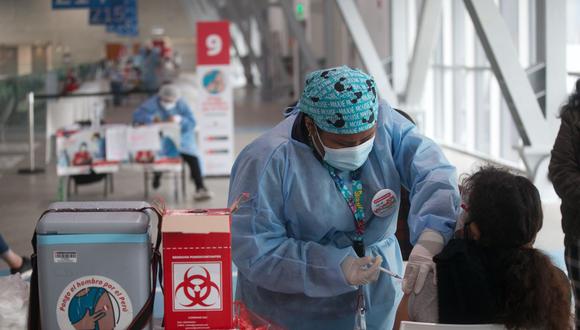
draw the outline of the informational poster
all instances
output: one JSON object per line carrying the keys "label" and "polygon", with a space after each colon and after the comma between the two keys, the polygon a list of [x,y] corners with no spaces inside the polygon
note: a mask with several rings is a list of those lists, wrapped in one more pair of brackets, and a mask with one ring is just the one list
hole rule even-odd
{"label": "informational poster", "polygon": [[129,127],[125,125],[113,125],[115,126],[108,127],[106,131],[106,159],[109,161],[120,161],[118,162],[128,161],[129,157],[128,140],[128,133]]}
{"label": "informational poster", "polygon": [[109,125],[103,126],[99,129],[92,129],[58,130],[57,135],[57,175],[62,176],[118,172],[121,163],[131,163],[149,165],[153,165],[153,168],[162,170],[168,168],[172,169],[176,166],[181,166],[181,156],[179,151],[180,141],[180,128],[178,123],[159,123],[147,126]]}
{"label": "informational poster", "polygon": [[127,138],[127,146],[129,151],[133,152],[141,150],[146,150],[157,151],[161,148],[159,139],[158,134],[159,130],[157,126],[152,125],[150,126],[143,126],[133,127],[128,129]]}
{"label": "informational poster", "polygon": [[115,171],[116,167],[110,169],[110,166],[114,164],[106,160],[106,150],[105,133],[104,129],[97,130],[89,129],[82,129],[84,130],[70,131],[60,130],[57,134],[57,173],[59,176],[66,175],[72,175],[89,174],[93,170],[101,173]]}
{"label": "informational poster", "polygon": [[178,123],[161,123],[147,126],[132,127],[127,130],[127,148],[129,152],[129,158],[131,162],[145,164],[181,163],[179,150],[180,138],[180,132]]}
{"label": "informational poster", "polygon": [[216,21],[212,22],[197,22],[197,66],[196,75],[199,87],[197,107],[201,116],[199,120],[200,129],[199,134],[199,147],[204,165],[205,175],[214,176],[229,175],[234,160],[233,121],[233,93],[230,76],[230,37],[228,21]]}

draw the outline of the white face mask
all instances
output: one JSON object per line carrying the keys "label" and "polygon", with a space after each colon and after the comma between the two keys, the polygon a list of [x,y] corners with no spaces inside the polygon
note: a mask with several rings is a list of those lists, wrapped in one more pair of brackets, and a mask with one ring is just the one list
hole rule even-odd
{"label": "white face mask", "polygon": [[323,147],[325,152],[324,159],[326,163],[339,170],[346,171],[353,171],[361,167],[366,161],[373,147],[375,137],[373,137],[358,146],[336,149],[325,146],[320,137],[318,132],[318,128],[316,128],[316,132],[318,140]]}
{"label": "white face mask", "polygon": [[176,106],[177,102],[172,102],[160,101],[161,106],[166,110],[170,110],[174,108]]}

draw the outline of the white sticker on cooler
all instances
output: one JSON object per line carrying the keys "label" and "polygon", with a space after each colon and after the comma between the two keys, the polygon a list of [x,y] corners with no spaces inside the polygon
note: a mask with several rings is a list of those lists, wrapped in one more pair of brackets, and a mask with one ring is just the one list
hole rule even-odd
{"label": "white sticker on cooler", "polygon": [[54,263],[76,263],[78,262],[78,258],[77,253],[76,251],[54,251],[53,254],[53,259]]}
{"label": "white sticker on cooler", "polygon": [[112,279],[98,275],[90,275],[78,278],[72,281],[64,287],[56,303],[56,313],[58,325],[61,330],[94,329],[126,329],[130,324],[133,319],[133,308],[131,300],[126,290],[118,283]]}

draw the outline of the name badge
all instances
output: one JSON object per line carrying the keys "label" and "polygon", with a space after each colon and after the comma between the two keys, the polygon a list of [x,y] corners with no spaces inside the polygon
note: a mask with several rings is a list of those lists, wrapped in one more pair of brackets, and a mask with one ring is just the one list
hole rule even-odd
{"label": "name badge", "polygon": [[397,196],[393,190],[387,189],[382,189],[375,194],[372,200],[371,208],[374,214],[379,217],[384,217],[392,214],[396,208],[397,204]]}

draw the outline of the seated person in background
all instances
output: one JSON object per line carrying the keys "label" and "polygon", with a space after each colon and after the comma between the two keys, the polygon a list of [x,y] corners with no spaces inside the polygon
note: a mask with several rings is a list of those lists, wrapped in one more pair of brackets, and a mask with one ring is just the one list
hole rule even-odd
{"label": "seated person in background", "polygon": [[[158,122],[177,122],[180,126],[180,142],[179,151],[182,158],[188,165],[190,169],[191,178],[196,187],[195,200],[206,200],[212,198],[212,193],[205,187],[201,171],[200,164],[195,137],[195,130],[196,122],[192,110],[180,96],[180,91],[175,85],[163,85],[160,89],[159,93],[145,101],[133,114],[133,120],[134,124],[143,125],[149,125]],[[160,186],[161,173],[156,171],[153,181],[153,186],[156,190]]]}
{"label": "seated person in background", "polygon": [[429,274],[422,291],[418,294],[413,293],[404,299],[399,310],[401,320],[409,319],[414,321],[453,324],[477,324],[492,323],[503,324],[510,329],[569,329],[571,325],[571,290],[566,275],[553,264],[547,256],[532,247],[538,232],[542,226],[543,217],[539,192],[528,179],[494,167],[484,167],[463,182],[464,220],[463,239],[452,239],[439,255],[432,258],[436,264],[436,275]]}

